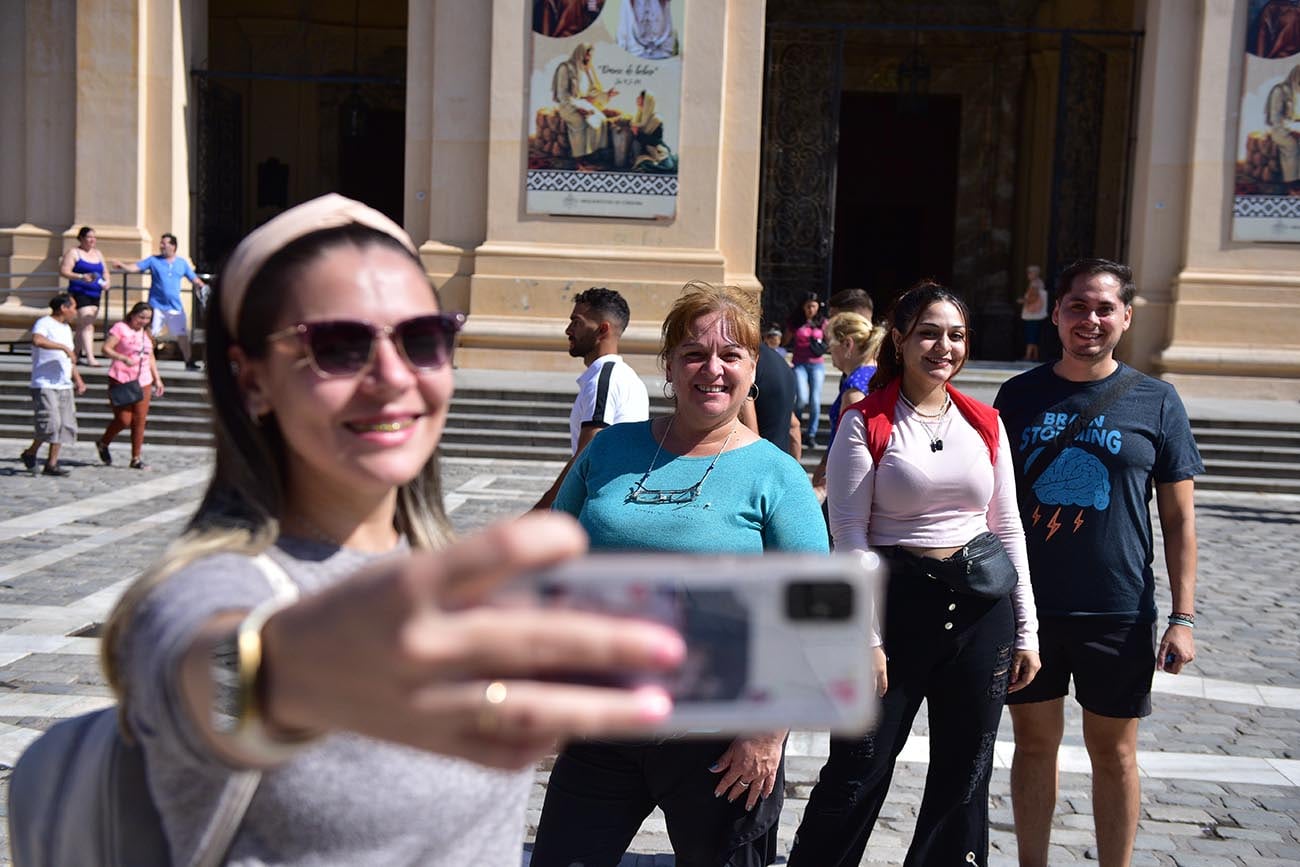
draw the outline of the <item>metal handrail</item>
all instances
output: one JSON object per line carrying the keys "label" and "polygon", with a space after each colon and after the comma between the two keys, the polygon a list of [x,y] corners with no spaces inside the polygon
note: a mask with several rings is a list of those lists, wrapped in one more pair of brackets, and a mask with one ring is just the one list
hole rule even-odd
{"label": "metal handrail", "polygon": [[[131,305],[130,298],[132,293],[146,293],[147,298],[148,287],[143,280],[146,274],[108,269],[108,273],[121,278],[113,280],[113,285],[102,294],[107,298],[100,306],[98,320],[102,319],[102,331],[106,333],[111,326],[111,310],[116,298],[120,292],[120,319],[125,319]],[[51,278],[54,285],[26,286],[11,288],[0,288],[0,294],[29,295],[41,295],[44,302],[58,293],[67,291],[66,283],[59,271],[34,271],[30,272],[0,272],[0,280],[18,278],[26,280],[32,278]],[[206,292],[191,284],[181,288],[182,302],[189,295],[191,310],[196,312],[206,301]],[[15,344],[27,344],[28,338],[12,341],[0,341],[8,343],[11,353]],[[215,275],[203,272],[195,273],[206,282],[210,282]],[[192,336],[196,329],[192,321],[190,330]]]}

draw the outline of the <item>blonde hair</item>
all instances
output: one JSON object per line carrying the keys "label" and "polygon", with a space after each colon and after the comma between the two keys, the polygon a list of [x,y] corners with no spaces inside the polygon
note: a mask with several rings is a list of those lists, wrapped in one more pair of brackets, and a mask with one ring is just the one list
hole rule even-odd
{"label": "blonde hair", "polygon": [[884,325],[873,325],[870,320],[856,313],[846,312],[838,314],[830,319],[827,327],[832,341],[839,343],[852,340],[856,353],[856,367],[874,361],[888,332]]}
{"label": "blonde hair", "polygon": [[661,335],[660,365],[666,369],[669,365],[672,354],[689,335],[696,320],[705,315],[720,313],[725,327],[725,332],[740,345],[748,349],[752,358],[757,361],[761,336],[759,300],[752,294],[732,285],[715,285],[702,281],[691,281],[686,284],[664,320]]}
{"label": "blonde hair", "polygon": [[[212,292],[207,324],[208,356],[214,361],[206,366],[216,445],[216,465],[201,503],[181,536],[127,589],[108,618],[101,646],[101,661],[107,680],[119,698],[121,717],[125,723],[126,682],[116,657],[123,635],[129,631],[136,609],[154,588],[184,566],[206,556],[224,552],[254,555],[270,547],[279,536],[278,517],[285,506],[288,448],[273,414],[257,419],[250,416],[230,365],[219,362],[236,343],[232,333],[240,334],[238,344],[251,359],[265,357],[271,327],[277,323],[290,291],[305,270],[334,248],[380,246],[403,253],[423,273],[419,259],[392,235],[354,223],[310,233],[283,246],[252,275],[238,310],[230,318],[223,314],[223,294],[219,281]],[[395,527],[415,550],[443,547],[453,536],[443,508],[438,460],[436,451],[414,479],[398,488]]]}

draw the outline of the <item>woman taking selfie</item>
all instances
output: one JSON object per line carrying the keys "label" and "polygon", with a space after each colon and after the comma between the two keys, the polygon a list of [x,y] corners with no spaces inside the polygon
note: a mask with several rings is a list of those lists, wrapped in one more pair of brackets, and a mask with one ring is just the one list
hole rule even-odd
{"label": "woman taking selfie", "polygon": [[146,302],[138,302],[131,309],[127,317],[113,326],[104,342],[103,354],[113,361],[109,369],[109,399],[112,406],[113,416],[105,432],[96,443],[97,452],[105,466],[112,463],[109,447],[117,434],[129,427],[131,433],[131,458],[128,467],[139,470],[147,469],[142,458],[142,446],[151,398],[164,395],[164,386],[156,365],[150,329],[154,309]]}
{"label": "woman taking selfie", "polygon": [[[582,674],[673,667],[684,655],[679,635],[656,625],[571,612],[489,607],[485,600],[504,578],[581,553],[583,532],[568,516],[533,516],[454,544],[442,508],[436,454],[452,392],[451,353],[463,316],[443,312],[408,236],[386,216],[332,194],[288,210],[245,237],[223,270],[208,323],[209,381],[215,414],[216,464],[207,492],[184,534],[126,594],[111,617],[104,643],[105,663],[130,733],[141,743],[174,863],[189,864],[196,852],[216,850],[234,863],[519,865],[532,766],[562,735],[641,730],[666,716],[671,704],[661,689],[631,691],[539,682],[533,678],[560,671]],[[248,768],[264,768],[250,802],[238,796]],[[215,817],[228,808],[243,819],[230,829]]]}
{"label": "woman taking selfie", "polygon": [[[660,359],[674,404],[673,414],[646,422],[618,424],[601,432],[579,456],[561,486],[553,508],[575,515],[589,533],[593,549],[648,550],[759,555],[766,551],[826,552],[825,533],[807,475],[794,459],[738,422],[739,409],[752,395],[760,328],[756,302],[740,290],[695,282],[688,284],[663,323]],[[679,867],[762,867],[776,857],[776,832],[782,803],[784,730],[726,741],[693,738],[639,743],[584,742],[571,745],[557,760],[549,782],[531,863],[535,867],[614,867],[645,819],[656,806],[662,808]]]}
{"label": "woman taking selfie", "polygon": [[792,867],[830,867],[859,864],[889,787],[895,762],[906,742],[921,701],[927,701],[931,764],[906,865],[985,864],[988,847],[988,787],[996,735],[1006,694],[1027,686],[1039,668],[1036,620],[1007,433],[993,408],[960,394],[950,383],[967,359],[970,318],[963,302],[945,287],[926,282],[901,295],[888,318],[891,340],[880,357],[869,395],[844,414],[829,454],[827,478],[831,528],[837,551],[878,551],[891,565],[883,635],[873,637],[874,668],[883,706],[875,730],[863,739],[832,739],[829,758],[811,795],[789,862]]}

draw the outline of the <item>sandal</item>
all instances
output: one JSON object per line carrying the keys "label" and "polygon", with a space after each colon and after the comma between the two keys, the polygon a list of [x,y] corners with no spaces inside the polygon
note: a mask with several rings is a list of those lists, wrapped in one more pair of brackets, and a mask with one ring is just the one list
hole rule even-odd
{"label": "sandal", "polygon": [[129,465],[129,469],[142,470],[146,470],[149,468],[140,457],[135,457],[130,460]]}
{"label": "sandal", "polygon": [[100,459],[104,465],[112,465],[112,460],[108,445],[100,441],[96,441],[95,445]]}

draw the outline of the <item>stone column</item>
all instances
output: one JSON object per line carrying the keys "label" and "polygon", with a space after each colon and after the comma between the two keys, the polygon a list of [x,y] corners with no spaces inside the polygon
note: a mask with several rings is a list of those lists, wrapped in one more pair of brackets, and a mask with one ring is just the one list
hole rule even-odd
{"label": "stone column", "polygon": [[[0,272],[21,274],[57,271],[63,232],[73,221],[76,124],[76,71],[78,67],[75,0],[18,0],[5,3],[0,19],[0,131],[0,259]],[[55,286],[55,277],[0,279],[0,287],[40,289]],[[19,304],[20,296],[8,297],[7,304]],[[41,307],[40,298],[23,306]]]}
{"label": "stone column", "polygon": [[1120,348],[1125,360],[1141,369],[1150,369],[1169,340],[1174,284],[1184,260],[1184,243],[1187,217],[1193,122],[1192,90],[1196,75],[1201,25],[1198,14],[1192,14],[1180,0],[1148,0],[1140,84],[1131,214],[1130,263],[1134,269],[1139,292],[1132,325]]}
{"label": "stone column", "polygon": [[[1159,371],[1186,393],[1240,397],[1300,398],[1300,337],[1293,324],[1300,320],[1300,276],[1295,269],[1300,250],[1296,245],[1231,241],[1231,212],[1245,35],[1244,0],[1201,0],[1199,16],[1189,16],[1177,0],[1152,1],[1148,13],[1148,51],[1165,53],[1143,65],[1159,67],[1144,76],[1143,108],[1148,107],[1147,80],[1153,79],[1151,111],[1143,111],[1143,133],[1149,139],[1139,163],[1147,176],[1135,192],[1135,230],[1150,222],[1134,239],[1135,260],[1141,264],[1140,278],[1151,302],[1135,316],[1135,330],[1144,318],[1165,325],[1161,331],[1141,333],[1130,350],[1153,350]],[[1171,304],[1170,315],[1160,315],[1160,304]]]}
{"label": "stone column", "polygon": [[[192,107],[188,98],[191,48],[205,30],[206,0],[159,3],[133,0],[28,0],[8,3],[0,27],[0,68],[7,86],[0,89],[0,150],[6,157],[0,161],[0,270],[8,272],[54,272],[81,224],[94,226],[106,257],[133,260],[152,250],[157,235],[175,231],[184,247],[189,238]],[[10,281],[15,285],[53,289],[60,281],[49,276]],[[114,292],[114,312],[123,297]]]}
{"label": "stone column", "polygon": [[551,217],[525,214],[524,181],[530,17],[527,0],[493,0],[479,5],[438,1],[428,10],[411,9],[411,46],[430,38],[433,58],[410,57],[408,91],[408,225],[420,235],[427,226],[421,252],[448,305],[471,313],[459,357],[464,366],[570,369],[563,332],[575,293],[597,284],[620,290],[628,298],[634,320],[624,337],[624,348],[643,372],[653,371],[661,318],[687,279],[726,281],[759,291],[754,271],[759,166],[764,10],[763,0],[694,0],[685,6],[686,19],[680,24],[685,64],[680,140],[681,188],[674,219],[657,221]]}

